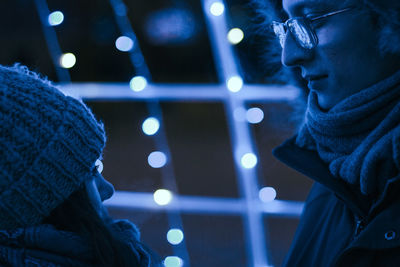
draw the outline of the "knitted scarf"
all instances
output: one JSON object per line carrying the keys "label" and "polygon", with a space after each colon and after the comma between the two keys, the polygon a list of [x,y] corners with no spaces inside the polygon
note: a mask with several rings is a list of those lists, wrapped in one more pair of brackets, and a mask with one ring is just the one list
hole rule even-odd
{"label": "knitted scarf", "polygon": [[374,195],[382,193],[387,181],[399,174],[400,165],[400,70],[390,77],[343,100],[327,112],[322,111],[318,106],[316,92],[310,92],[304,123],[300,129],[295,143],[301,147],[317,151],[322,160],[328,164],[330,172],[336,177],[344,180],[349,183],[360,187],[360,191],[365,195]]}

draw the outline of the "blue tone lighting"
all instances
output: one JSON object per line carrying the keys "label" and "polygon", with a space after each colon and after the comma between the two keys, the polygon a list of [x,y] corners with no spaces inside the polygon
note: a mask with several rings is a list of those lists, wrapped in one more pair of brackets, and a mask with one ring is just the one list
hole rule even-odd
{"label": "blue tone lighting", "polygon": [[63,22],[64,18],[64,16],[62,12],[60,11],[57,11],[50,13],[48,17],[48,22],[50,26],[55,26],[59,25]]}
{"label": "blue tone lighting", "polygon": [[129,84],[131,89],[136,92],[140,92],[140,91],[144,90],[147,85],[147,81],[145,77],[141,76],[136,76],[131,79],[130,84]]}
{"label": "blue tone lighting", "polygon": [[235,109],[233,113],[234,119],[239,122],[242,122],[246,120],[246,109],[242,107],[239,107]]}
{"label": "blue tone lighting", "polygon": [[271,187],[263,187],[259,192],[259,197],[262,202],[269,202],[275,200],[277,194],[275,189]]}
{"label": "blue tone lighting", "polygon": [[66,68],[71,68],[75,65],[76,61],[76,58],[74,54],[72,53],[64,53],[60,58],[60,63],[61,67]]}
{"label": "blue tone lighting", "polygon": [[224,12],[225,7],[223,3],[218,1],[219,2],[215,2],[211,4],[210,9],[210,13],[215,16],[219,16],[223,14]]}
{"label": "blue tone lighting", "polygon": [[255,108],[257,107],[253,108],[250,108],[246,113],[246,118],[249,123],[255,124],[259,123],[263,120],[264,116],[264,115],[263,111],[259,108]]}
{"label": "blue tone lighting", "polygon": [[183,262],[182,259],[176,256],[169,256],[165,258],[164,262],[164,266],[167,267],[179,267],[183,266]]}
{"label": "blue tone lighting", "polygon": [[173,245],[177,245],[181,243],[183,241],[184,237],[184,236],[183,232],[179,229],[170,229],[167,233],[167,239],[169,243]]}
{"label": "blue tone lighting", "polygon": [[162,206],[166,205],[170,203],[173,197],[171,191],[164,189],[159,189],[155,191],[153,195],[154,200],[158,205]]}
{"label": "blue tone lighting", "polygon": [[132,39],[126,36],[120,36],[120,38],[119,36],[115,42],[115,45],[117,49],[123,52],[127,52],[133,49],[134,43]]}
{"label": "blue tone lighting", "polygon": [[227,85],[228,89],[232,92],[236,92],[240,91],[243,86],[243,81],[241,77],[237,76],[231,76],[227,81]]}
{"label": "blue tone lighting", "polygon": [[176,44],[183,43],[193,38],[197,32],[197,23],[194,16],[191,11],[183,8],[168,8],[161,10],[157,11],[148,16],[145,25],[146,33],[150,42],[156,45]]}
{"label": "blue tone lighting", "polygon": [[249,169],[254,168],[256,166],[257,162],[258,161],[256,156],[252,153],[247,153],[243,155],[241,159],[241,164],[244,168]]}
{"label": "blue tone lighting", "polygon": [[147,135],[154,135],[159,129],[160,125],[159,120],[153,117],[149,117],[143,122],[142,127],[143,132]]}
{"label": "blue tone lighting", "polygon": [[155,168],[159,168],[163,167],[166,163],[167,162],[167,158],[165,154],[162,152],[158,151],[154,151],[153,153],[152,151],[148,157],[148,162],[151,167]]}
{"label": "blue tone lighting", "polygon": [[232,28],[228,33],[227,38],[230,43],[235,45],[236,44],[240,43],[243,39],[244,38],[244,34],[242,30],[238,28]]}

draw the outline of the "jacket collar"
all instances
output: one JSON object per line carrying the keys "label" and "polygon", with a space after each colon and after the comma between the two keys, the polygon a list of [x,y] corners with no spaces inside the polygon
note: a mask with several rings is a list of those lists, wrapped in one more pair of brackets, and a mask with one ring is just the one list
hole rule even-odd
{"label": "jacket collar", "polygon": [[325,186],[337,195],[336,196],[347,204],[350,209],[360,217],[364,217],[367,215],[370,208],[370,200],[365,196],[355,187],[338,178],[334,177],[330,172],[326,163],[322,161],[317,152],[298,147],[295,143],[296,136],[294,136],[273,150],[273,155],[279,160],[290,167],[307,176],[317,182]]}

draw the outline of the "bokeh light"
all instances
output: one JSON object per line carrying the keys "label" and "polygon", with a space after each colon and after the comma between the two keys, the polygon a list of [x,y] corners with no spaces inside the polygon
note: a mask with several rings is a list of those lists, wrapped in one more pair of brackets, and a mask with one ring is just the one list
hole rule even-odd
{"label": "bokeh light", "polygon": [[235,120],[239,122],[242,122],[246,120],[246,112],[247,112],[245,108],[241,107],[237,107],[239,108],[235,108],[233,114]]}
{"label": "bokeh light", "polygon": [[275,200],[277,194],[275,189],[272,187],[263,187],[259,192],[259,197],[262,202],[269,202]]}
{"label": "bokeh light", "polygon": [[130,87],[133,91],[138,92],[144,90],[147,85],[147,81],[145,77],[141,76],[136,76],[132,78],[130,82]]}
{"label": "bokeh light", "polygon": [[102,173],[103,169],[103,165],[102,161],[98,159],[97,161],[96,159],[95,166],[96,168],[99,173]]}
{"label": "bokeh light", "polygon": [[143,132],[147,135],[154,135],[159,130],[160,124],[157,118],[153,117],[149,117],[143,122],[142,127]]}
{"label": "bokeh light", "polygon": [[62,12],[60,11],[55,11],[51,13],[50,13],[48,17],[48,24],[51,26],[55,26],[59,25],[63,22],[64,18],[64,16]]}
{"label": "bokeh light", "polygon": [[243,85],[243,81],[241,77],[237,76],[231,76],[227,81],[227,85],[228,89],[232,92],[239,92]]}
{"label": "bokeh light", "polygon": [[127,52],[133,49],[134,43],[132,39],[126,36],[120,36],[120,38],[119,36],[115,42],[115,45],[117,49],[124,52]]}
{"label": "bokeh light", "polygon": [[246,118],[249,123],[255,124],[259,123],[263,120],[264,116],[264,115],[263,111],[259,108],[255,107],[247,110],[246,114]]}
{"label": "bokeh light", "polygon": [[247,153],[243,155],[241,159],[241,163],[244,168],[249,169],[254,168],[256,165],[258,160],[257,159],[256,155],[255,155],[252,153]]}
{"label": "bokeh light", "polygon": [[167,158],[165,154],[163,152],[159,151],[153,151],[155,152],[151,152],[148,157],[148,162],[151,167],[155,168],[159,168],[163,167],[166,163],[167,162]]}
{"label": "bokeh light", "polygon": [[223,3],[218,1],[219,2],[215,2],[211,4],[210,9],[211,14],[215,16],[219,16],[222,15],[225,9],[225,7]]}
{"label": "bokeh light", "polygon": [[72,53],[64,53],[66,54],[62,54],[60,58],[60,63],[61,67],[66,68],[71,68],[75,65],[76,61],[76,58],[74,54]]}
{"label": "bokeh light", "polygon": [[183,241],[184,237],[184,236],[183,232],[179,229],[170,229],[167,233],[167,239],[169,243],[173,245],[177,245],[181,243]]}
{"label": "bokeh light", "polygon": [[173,197],[172,193],[168,190],[164,189],[159,189],[155,191],[153,195],[154,200],[158,205],[162,206],[166,205],[170,203]]}
{"label": "bokeh light", "polygon": [[244,34],[242,30],[239,28],[233,28],[228,32],[227,37],[228,41],[232,44],[236,44],[240,43],[243,39],[244,38]]}
{"label": "bokeh light", "polygon": [[183,266],[183,260],[180,258],[176,256],[167,256],[164,260],[164,266],[167,267],[179,267]]}

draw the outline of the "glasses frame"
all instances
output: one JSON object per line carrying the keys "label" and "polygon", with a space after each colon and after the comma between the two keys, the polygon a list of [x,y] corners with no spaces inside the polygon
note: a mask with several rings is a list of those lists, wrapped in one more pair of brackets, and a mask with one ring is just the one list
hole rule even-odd
{"label": "glasses frame", "polygon": [[[282,48],[284,47],[284,43],[288,30],[292,35],[298,44],[303,48],[307,49],[311,49],[315,48],[318,44],[318,38],[313,27],[312,26],[312,22],[325,18],[338,14],[349,11],[354,9],[354,7],[349,7],[334,11],[314,17],[310,18],[304,17],[296,17],[288,19],[284,22],[280,22],[274,21],[270,24],[270,26],[278,39]],[[300,21],[301,24],[306,31],[311,40],[310,44],[301,41],[294,30],[292,25],[295,23],[299,24]]]}

